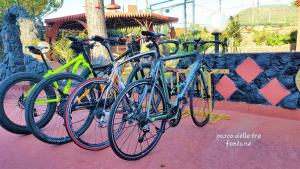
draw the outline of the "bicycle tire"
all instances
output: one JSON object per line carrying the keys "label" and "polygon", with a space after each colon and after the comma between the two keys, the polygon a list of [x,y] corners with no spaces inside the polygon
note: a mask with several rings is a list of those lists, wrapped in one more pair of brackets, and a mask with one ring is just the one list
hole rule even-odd
{"label": "bicycle tire", "polygon": [[[17,134],[22,134],[26,135],[27,134],[31,134],[31,130],[27,127],[25,119],[23,120],[24,125],[17,124],[17,123],[12,121],[8,116],[9,115],[6,115],[11,113],[5,111],[4,104],[5,97],[7,93],[15,84],[26,81],[28,82],[37,83],[44,79],[41,75],[33,73],[27,72],[20,72],[10,76],[3,80],[1,84],[0,93],[0,125],[6,130],[12,133]],[[86,68],[82,71],[81,76],[86,79],[87,79],[91,73],[90,68]],[[25,113],[24,111],[24,115],[25,117]]]}
{"label": "bicycle tire", "polygon": [[[73,91],[68,99],[67,106],[66,105],[65,123],[67,131],[73,142],[80,147],[87,150],[94,151],[98,151],[108,147],[109,145],[108,138],[106,139],[101,135],[102,139],[96,143],[91,143],[91,140],[95,141],[96,140],[98,135],[93,138],[87,137],[90,139],[88,140],[84,140],[84,138],[81,138],[85,131],[89,129],[91,124],[93,120],[97,118],[99,119],[101,118],[96,116],[98,115],[92,116],[94,109],[88,111],[88,116],[87,118],[82,120],[82,111],[80,114],[80,120],[74,116],[72,116],[73,112],[72,108],[75,108],[73,103],[78,101],[74,100],[79,98],[81,93],[84,93],[85,89],[89,88],[89,93],[93,92],[93,89],[89,86],[96,85],[93,87],[100,87],[100,86],[104,87],[104,89],[109,85],[106,79],[102,78],[96,78],[85,81],[81,84]],[[73,123],[78,126],[78,122],[83,122],[83,125],[80,126],[79,129],[74,129],[72,120],[74,120],[75,119],[77,120]],[[114,84],[112,89],[116,92],[117,96],[120,92],[119,88],[115,85]],[[102,98],[92,98],[92,96],[91,95],[89,100],[97,99],[97,100]],[[98,125],[96,130],[100,130],[102,129]],[[95,126],[95,123],[99,125],[98,121],[97,120],[94,124]],[[111,106],[111,103],[107,104]],[[99,109],[103,111],[103,108]],[[97,91],[101,91],[99,90],[97,89]],[[96,96],[96,94],[93,95]]]}
{"label": "bicycle tire", "polygon": [[[85,80],[86,79],[84,79],[78,75],[67,73],[59,73],[42,80],[37,85],[33,90],[28,97],[30,98],[26,101],[25,110],[25,117],[27,125],[31,130],[33,135],[40,140],[46,143],[53,144],[64,144],[71,141],[70,137],[68,135],[64,128],[65,134],[66,135],[61,136],[53,137],[46,134],[42,132],[42,129],[46,126],[47,126],[56,112],[56,110],[46,112],[44,116],[45,116],[45,121],[47,121],[47,125],[46,123],[43,127],[37,125],[34,118],[34,111],[35,107],[34,107],[36,99],[43,90],[47,91],[53,89],[52,85],[48,85],[63,79],[73,80],[72,82],[75,80],[81,83]],[[57,103],[47,103],[47,109],[49,104],[51,108],[54,104],[55,106],[55,110],[57,107]],[[47,96],[47,100],[49,96],[50,97],[48,94]],[[54,96],[56,99],[56,95],[52,95]],[[58,115],[63,117],[65,117],[62,115]]]}
{"label": "bicycle tire", "polygon": [[[200,90],[197,85],[200,85],[200,89],[202,87],[203,81],[202,77],[204,77],[202,73],[203,72],[197,72],[192,83],[189,94],[190,100],[190,108],[191,116],[193,121],[196,126],[201,127],[205,126],[209,121],[210,117],[209,108],[209,97],[213,97],[212,98],[212,110],[214,107],[214,97],[213,99],[214,94],[214,90],[212,88],[212,96],[209,96],[208,92],[207,94],[206,92],[205,94],[206,90],[198,91]],[[207,114],[207,116],[205,116],[203,120],[199,121],[197,118],[197,114],[196,109],[194,111],[194,105],[192,104],[199,104],[198,102],[193,99],[195,98],[199,98],[200,103],[202,104],[200,110],[205,111],[200,113]],[[196,94],[194,90],[196,86],[197,88]],[[198,80],[199,76],[201,81],[198,81],[199,79]],[[208,96],[208,97],[205,98],[205,96]],[[198,107],[197,109],[199,109]],[[206,88],[207,90],[207,87]],[[205,106],[207,107],[204,107]]]}
{"label": "bicycle tire", "polygon": [[[1,83],[0,94],[0,124],[3,128],[12,133],[17,134],[30,134],[31,132],[29,128],[27,126],[25,120],[23,121],[24,125],[18,124],[11,119],[9,118],[9,114],[14,113],[16,112],[9,112],[5,110],[5,108],[4,101],[9,90],[15,85],[20,82],[24,82],[25,81],[30,82],[35,84],[42,80],[44,78],[43,77],[37,74],[26,72],[20,72],[22,73],[17,73],[12,75],[8,77]],[[24,113],[23,115],[25,116],[25,111],[20,113]],[[21,96],[24,93],[20,93]],[[20,94],[18,93],[13,93],[16,94]]]}
{"label": "bicycle tire", "polygon": [[[112,149],[116,155],[122,159],[127,160],[137,160],[142,158],[151,152],[154,147],[156,146],[162,135],[165,128],[165,125],[167,120],[161,120],[161,128],[154,140],[147,148],[146,151],[141,152],[137,154],[131,155],[127,154],[122,151],[121,151],[116,142],[113,129],[114,123],[115,114],[116,114],[118,107],[124,96],[130,95],[133,91],[129,91],[138,85],[143,84],[145,84],[151,86],[153,85],[151,79],[142,79],[144,80],[140,80],[133,82],[126,87],[118,96],[113,105],[111,110],[109,119],[108,124],[108,135],[110,144]],[[162,98],[161,97],[163,108],[163,114],[167,113],[166,112],[167,106],[167,102],[160,86],[156,84],[155,89],[159,94]],[[117,139],[120,139],[121,135],[120,137],[119,135]]]}

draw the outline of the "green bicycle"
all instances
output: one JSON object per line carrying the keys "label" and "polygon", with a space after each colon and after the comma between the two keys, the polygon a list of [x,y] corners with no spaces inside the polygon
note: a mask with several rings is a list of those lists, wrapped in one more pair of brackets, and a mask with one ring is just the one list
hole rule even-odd
{"label": "green bicycle", "polygon": [[[95,43],[90,44],[86,43],[88,39],[82,39],[74,37],[68,37],[72,42],[71,47],[78,56],[73,59],[55,70],[52,69],[48,64],[42,51],[47,47],[32,46],[28,46],[29,50],[33,53],[41,56],[46,68],[47,68],[48,72],[42,76],[34,73],[26,72],[21,72],[10,76],[1,83],[2,88],[0,90],[0,125],[6,130],[16,134],[30,134],[31,132],[27,126],[25,120],[25,101],[38,82],[53,75],[56,75],[68,69],[72,69],[69,71],[73,74],[80,73],[80,67],[84,68],[80,75],[83,79],[87,79],[89,76],[93,77],[97,77],[97,72],[102,72],[104,67],[98,66],[92,66],[89,59],[89,49],[93,47]],[[137,49],[129,48],[123,55],[127,55],[134,52]],[[38,103],[50,102],[54,102],[57,100],[37,100]],[[67,86],[63,91],[69,91],[71,87],[71,82],[67,82]],[[59,84],[55,84],[55,88],[59,88]],[[41,123],[41,127],[43,126]]]}

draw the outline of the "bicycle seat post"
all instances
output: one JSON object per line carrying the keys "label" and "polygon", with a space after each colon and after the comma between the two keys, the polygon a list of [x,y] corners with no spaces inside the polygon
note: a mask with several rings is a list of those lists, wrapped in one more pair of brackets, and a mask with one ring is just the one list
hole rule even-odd
{"label": "bicycle seat post", "polygon": [[52,70],[52,67],[49,66],[44,54],[41,52],[40,55],[41,56],[44,63],[47,69],[48,70]]}
{"label": "bicycle seat post", "polygon": [[113,63],[115,59],[114,59],[110,46],[108,41],[104,41],[103,44],[103,45],[106,49],[108,52],[110,58]]}
{"label": "bicycle seat post", "polygon": [[[91,57],[90,50],[93,46],[94,45],[84,45],[84,43],[81,44],[83,48],[82,55],[83,55],[85,60],[87,61],[90,66],[93,76],[95,77],[97,76],[96,72],[95,72],[92,64],[91,63],[90,55]],[[80,53],[79,51],[78,55]]]}
{"label": "bicycle seat post", "polygon": [[151,37],[147,37],[153,44],[156,49],[158,58],[162,57],[161,56],[159,46],[157,42],[156,43],[156,38]]}
{"label": "bicycle seat post", "polygon": [[31,53],[41,56],[42,59],[47,69],[48,70],[52,70],[52,69],[48,64],[44,54],[43,55],[42,49],[47,49],[48,47],[31,46],[30,46],[26,46],[26,48],[28,48]]}

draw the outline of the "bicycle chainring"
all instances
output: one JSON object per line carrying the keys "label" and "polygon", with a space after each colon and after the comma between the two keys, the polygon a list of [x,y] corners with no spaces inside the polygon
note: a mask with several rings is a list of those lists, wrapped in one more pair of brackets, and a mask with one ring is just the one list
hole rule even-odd
{"label": "bicycle chainring", "polygon": [[176,127],[179,123],[181,119],[182,114],[181,109],[176,106],[176,108],[175,106],[172,110],[172,114],[175,114],[173,115],[175,116],[170,119],[169,120],[169,125],[172,127]]}
{"label": "bicycle chainring", "polygon": [[62,98],[64,99],[60,99],[62,100],[60,101],[58,106],[57,107],[57,114],[63,118],[64,118],[66,108],[67,102],[67,98]]}

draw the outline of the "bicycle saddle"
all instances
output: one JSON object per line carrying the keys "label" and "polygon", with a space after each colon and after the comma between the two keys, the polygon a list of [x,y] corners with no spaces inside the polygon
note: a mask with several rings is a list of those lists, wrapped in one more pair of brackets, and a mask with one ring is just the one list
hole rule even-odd
{"label": "bicycle saddle", "polygon": [[119,38],[117,37],[112,37],[106,38],[96,35],[92,37],[92,40],[102,43],[105,42],[118,42],[119,40]]}
{"label": "bicycle saddle", "polygon": [[40,55],[41,53],[42,55],[42,50],[44,49],[48,49],[48,47],[46,46],[37,46],[29,45],[31,46],[26,46],[26,48],[28,48],[31,53]]}
{"label": "bicycle saddle", "polygon": [[167,36],[164,34],[158,33],[147,31],[141,31],[141,34],[144,36],[154,38],[160,38],[162,36]]}

